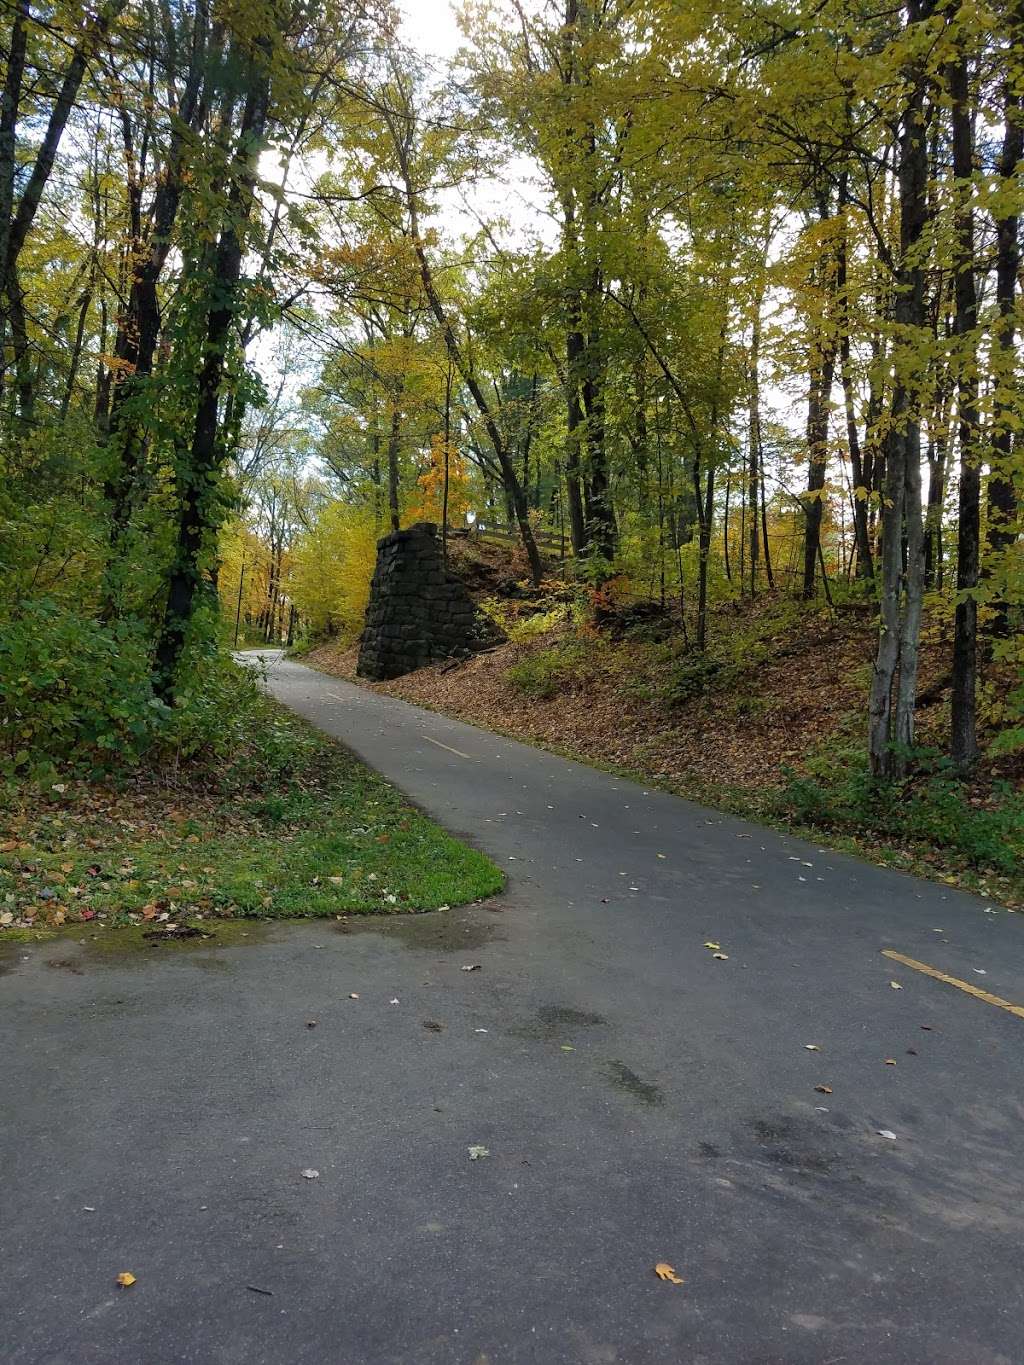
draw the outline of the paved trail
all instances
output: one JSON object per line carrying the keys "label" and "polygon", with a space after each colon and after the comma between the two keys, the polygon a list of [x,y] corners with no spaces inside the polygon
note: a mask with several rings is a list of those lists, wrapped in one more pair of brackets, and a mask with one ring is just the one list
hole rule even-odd
{"label": "paved trail", "polygon": [[[1024,1018],[881,955],[888,948],[999,998],[1024,1004],[1024,921],[969,897],[844,858],[312,672],[269,654],[269,687],[282,701],[349,745],[448,827],[475,842],[509,871],[509,893],[488,906],[340,931],[334,923],[253,928],[253,943],[135,964],[98,964],[87,952],[60,971],[45,945],[4,958],[0,1357],[4,1362],[261,1363],[536,1365],[770,1365],[914,1361],[926,1365],[1015,1365],[1023,1359],[1024,1121],[1021,1076]],[[655,1279],[655,1263],[669,1261],[686,1281],[681,1288]],[[124,1268],[139,1276],[132,1290],[114,1292],[113,1276]]]}

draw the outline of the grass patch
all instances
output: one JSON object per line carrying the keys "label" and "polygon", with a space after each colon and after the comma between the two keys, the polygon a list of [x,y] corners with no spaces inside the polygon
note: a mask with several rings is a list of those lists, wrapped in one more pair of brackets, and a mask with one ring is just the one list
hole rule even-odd
{"label": "grass patch", "polygon": [[225,791],[210,783],[208,774],[159,773],[99,783],[69,780],[42,793],[9,788],[0,829],[0,932],[12,937],[88,922],[156,927],[234,916],[272,918],[423,911],[472,901],[501,890],[504,876],[485,856],[452,838],[348,753],[266,699],[266,733],[272,735],[274,761],[250,765],[251,781]]}

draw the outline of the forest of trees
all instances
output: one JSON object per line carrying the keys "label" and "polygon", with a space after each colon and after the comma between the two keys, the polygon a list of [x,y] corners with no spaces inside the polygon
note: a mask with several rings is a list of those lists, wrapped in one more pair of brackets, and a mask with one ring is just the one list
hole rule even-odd
{"label": "forest of trees", "polygon": [[[3,0],[0,132],[0,734],[9,771],[28,771],[47,735],[142,749],[192,691],[215,652],[239,640],[358,628],[377,536],[417,518],[511,528],[535,583],[553,552],[574,580],[595,587],[613,576],[677,609],[691,649],[705,648],[712,608],[726,597],[827,599],[878,615],[878,642],[864,728],[872,772],[899,778],[913,761],[921,625],[948,620],[949,759],[965,773],[979,758],[978,707],[986,669],[1024,664],[1019,230],[1024,146],[1024,5],[911,1],[879,10],[860,1],[470,0],[461,10],[465,46],[450,63],[428,61],[402,43],[399,15],[377,0]],[[1024,688],[1005,709],[1003,743],[1024,745]]]}

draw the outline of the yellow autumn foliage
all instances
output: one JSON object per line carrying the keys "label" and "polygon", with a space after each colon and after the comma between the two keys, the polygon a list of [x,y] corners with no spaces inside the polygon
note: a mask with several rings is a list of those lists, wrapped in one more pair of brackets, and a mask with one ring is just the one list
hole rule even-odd
{"label": "yellow autumn foliage", "polygon": [[[409,523],[426,521],[441,525],[444,508],[445,456],[445,441],[439,433],[432,437],[429,467],[418,476],[416,496],[409,510],[408,519]],[[448,485],[447,518],[449,526],[462,527],[471,504],[468,471],[466,461],[455,446],[449,443],[448,452]]]}
{"label": "yellow autumn foliage", "polygon": [[354,639],[361,630],[376,558],[376,541],[383,532],[371,506],[354,507],[342,502],[335,502],[326,507],[310,529],[299,538],[293,548],[285,588],[312,636],[336,634],[345,639]]}

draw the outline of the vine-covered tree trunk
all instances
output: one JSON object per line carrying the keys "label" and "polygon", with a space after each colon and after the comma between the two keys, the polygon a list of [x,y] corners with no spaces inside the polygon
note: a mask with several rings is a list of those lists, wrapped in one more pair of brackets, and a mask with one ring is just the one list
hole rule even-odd
{"label": "vine-covered tree trunk", "polygon": [[209,53],[206,6],[198,3],[193,19],[192,43],[188,70],[173,125],[166,159],[162,167],[145,238],[142,217],[141,187],[136,182],[134,135],[127,113],[122,113],[122,134],[129,174],[130,234],[128,248],[131,273],[127,300],[118,320],[114,351],[117,362],[103,432],[111,452],[111,467],[105,487],[110,510],[110,542],[114,553],[130,519],[142,447],[141,429],[145,424],[144,415],[139,409],[152,375],[161,329],[161,313],[158,289],[173,243],[173,231],[186,183],[189,157],[197,132],[205,120],[211,97],[210,66],[217,54]]}
{"label": "vine-covered tree trunk", "polygon": [[263,146],[270,91],[270,73],[262,47],[257,57],[250,59],[249,82],[239,129],[233,179],[227,198],[225,221],[217,244],[210,290],[192,444],[176,482],[179,501],[175,560],[169,578],[167,599],[155,654],[155,680],[158,693],[167,700],[172,697],[175,678],[202,579],[202,555],[205,535],[215,525],[217,485],[225,454],[218,441],[218,409],[224,381],[231,326],[235,314],[244,247],[244,234],[252,210],[257,162]]}
{"label": "vine-covered tree trunk", "polygon": [[[1013,0],[1010,17],[1011,51],[1018,54],[1016,70],[1012,66],[1005,77],[1004,100],[1004,136],[997,170],[1010,193],[1007,210],[996,217],[996,302],[999,320],[994,331],[994,357],[997,379],[992,425],[989,483],[987,493],[987,551],[992,571],[1006,576],[1002,559],[1020,534],[1018,502],[1012,467],[1016,363],[1014,309],[1017,277],[1020,266],[1019,217],[1013,202],[1011,186],[1024,152],[1024,81],[1019,65],[1024,39],[1024,2]],[[992,633],[995,638],[1007,638],[1010,633],[1009,606],[1005,591],[996,594]]]}

